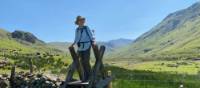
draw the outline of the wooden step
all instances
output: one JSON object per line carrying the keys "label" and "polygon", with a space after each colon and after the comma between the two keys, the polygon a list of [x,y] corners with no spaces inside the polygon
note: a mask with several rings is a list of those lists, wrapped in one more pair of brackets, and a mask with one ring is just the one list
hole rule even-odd
{"label": "wooden step", "polygon": [[86,88],[89,84],[89,82],[75,81],[71,82],[68,82],[66,86],[68,86],[65,88]]}
{"label": "wooden step", "polygon": [[67,83],[67,85],[71,86],[75,85],[73,86],[84,86],[89,85],[89,82],[76,81],[71,82]]}

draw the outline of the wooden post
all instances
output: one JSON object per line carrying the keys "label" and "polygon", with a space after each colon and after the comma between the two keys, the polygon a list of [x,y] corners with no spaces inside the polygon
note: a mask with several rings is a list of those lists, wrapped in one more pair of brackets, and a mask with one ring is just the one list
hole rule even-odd
{"label": "wooden post", "polygon": [[93,68],[92,74],[89,84],[90,82],[89,87],[89,88],[93,88],[95,85],[95,80],[97,76],[97,73],[99,73],[100,69],[103,64],[102,65],[102,60],[105,50],[105,46],[101,46],[100,49],[101,50],[99,50],[97,45],[94,45],[93,48],[94,54],[96,59],[95,66]]}
{"label": "wooden post", "polygon": [[65,80],[64,86],[63,84],[62,88],[67,88],[67,83],[71,81],[73,77],[73,75],[75,71],[76,67],[74,62],[69,66],[69,70]]}
{"label": "wooden post", "polygon": [[[64,86],[61,87],[63,88],[69,88],[73,87],[77,88],[81,87],[80,88],[84,87],[85,88],[85,87],[90,88],[111,88],[113,87],[109,85],[112,85],[111,80],[112,82],[111,72],[112,71],[108,72],[110,74],[107,74],[107,71],[106,73],[103,65],[103,61],[102,61],[104,53],[105,53],[105,46],[101,46],[100,49],[99,49],[97,45],[94,45],[92,46],[96,60],[94,67],[92,69],[92,73],[90,77],[89,84],[88,82],[84,82],[84,83],[80,81],[78,81],[72,82],[72,79],[75,69],[77,69],[79,76],[81,80],[84,79],[84,75],[82,65],[80,63],[79,57],[76,53],[74,48],[73,47],[69,47],[69,50],[71,54],[73,61],[73,62],[70,66],[68,72],[64,85]],[[97,78],[100,73],[100,78],[101,79]]]}
{"label": "wooden post", "polygon": [[[108,71],[107,75],[108,77],[112,77],[112,72],[110,71]],[[108,84],[107,88],[112,88],[112,81]]]}
{"label": "wooden post", "polygon": [[74,62],[69,66],[69,68],[68,73],[65,81],[68,82],[70,82],[72,80],[74,72],[75,72],[76,66]]}
{"label": "wooden post", "polygon": [[108,71],[106,75],[107,77],[104,79],[99,80],[96,84],[95,87],[96,88],[112,88],[112,78],[113,80],[111,73],[112,75],[111,71]]}
{"label": "wooden post", "polygon": [[73,61],[74,62],[76,67],[79,74],[80,80],[84,80],[84,75],[83,68],[80,62],[79,57],[76,53],[74,47],[69,47],[69,48]]}
{"label": "wooden post", "polygon": [[95,82],[97,71],[96,73],[97,66],[97,62],[99,62],[99,57],[100,59],[99,54],[99,50],[97,45],[93,45],[92,47],[93,49],[94,55],[96,59],[96,60],[95,64],[92,70],[92,73],[91,78],[89,84],[89,88],[93,88],[95,86]]}
{"label": "wooden post", "polygon": [[75,72],[75,69],[77,69],[80,79],[80,80],[84,80],[84,75],[83,68],[80,62],[79,57],[76,53],[74,47],[69,47],[69,50],[73,60],[73,63],[70,65],[69,70],[67,76],[65,80],[65,82],[62,88],[67,88],[68,81],[69,82],[72,80],[74,72]]}
{"label": "wooden post", "polygon": [[107,75],[105,69],[104,70],[103,60],[102,60],[105,52],[105,48],[106,50],[105,46],[101,46],[100,50],[100,54],[101,62],[100,61],[101,64],[99,70],[100,68],[101,75],[103,79],[105,79]]}
{"label": "wooden post", "polygon": [[14,88],[14,84],[15,74],[15,67],[16,69],[15,65],[13,65],[11,70],[10,81],[9,79],[11,88]]}
{"label": "wooden post", "polygon": [[29,64],[30,74],[33,74],[33,64],[31,56],[29,59]]}

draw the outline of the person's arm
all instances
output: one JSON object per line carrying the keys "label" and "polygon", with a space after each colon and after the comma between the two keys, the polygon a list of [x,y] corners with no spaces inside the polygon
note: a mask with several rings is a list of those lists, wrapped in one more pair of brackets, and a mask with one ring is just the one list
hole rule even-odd
{"label": "person's arm", "polygon": [[87,31],[90,39],[94,44],[95,42],[95,38],[89,27],[87,27]]}
{"label": "person's arm", "polygon": [[71,46],[72,48],[76,43],[77,45],[78,39],[78,29],[76,29],[75,34],[75,39]]}

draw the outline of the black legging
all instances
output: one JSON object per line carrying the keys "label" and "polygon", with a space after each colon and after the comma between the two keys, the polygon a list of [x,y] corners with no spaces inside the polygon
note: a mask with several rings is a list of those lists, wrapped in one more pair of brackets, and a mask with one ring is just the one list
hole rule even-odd
{"label": "black legging", "polygon": [[81,65],[82,63],[84,74],[84,78],[86,78],[82,81],[88,81],[90,76],[91,76],[91,71],[90,58],[90,47],[88,50],[84,51],[80,51],[78,52],[80,57]]}

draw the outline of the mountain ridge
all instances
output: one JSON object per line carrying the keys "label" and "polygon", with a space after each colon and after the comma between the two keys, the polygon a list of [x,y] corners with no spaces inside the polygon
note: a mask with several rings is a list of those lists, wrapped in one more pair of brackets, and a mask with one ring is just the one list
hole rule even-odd
{"label": "mountain ridge", "polygon": [[170,14],[157,25],[150,30],[139,37],[129,46],[122,49],[109,55],[109,58],[143,58],[147,59],[152,58],[190,58],[199,57],[199,47],[198,43],[200,43],[200,36],[197,34],[200,33],[199,27],[200,29],[200,3],[198,2],[185,9],[180,10]]}
{"label": "mountain ridge", "polygon": [[[49,52],[51,50],[53,52],[61,53],[63,52],[59,50],[52,47],[46,46],[48,45],[44,42],[38,39],[36,36],[29,32],[21,31],[18,30],[13,32],[6,31],[5,29],[0,29],[0,41],[1,39],[0,45],[0,49],[4,49],[17,50],[24,51],[21,53],[26,53],[43,52]],[[13,36],[13,33],[17,34]]]}
{"label": "mountain ridge", "polygon": [[[113,51],[118,48],[119,48],[130,44],[134,41],[130,39],[120,38],[118,39],[116,39],[108,41],[97,41],[97,44],[100,45],[105,45],[106,47],[106,51],[109,52]],[[68,52],[68,47],[73,43],[69,42],[49,42],[48,45],[52,47],[54,47],[65,52]]]}
{"label": "mountain ridge", "polygon": [[43,43],[44,45],[45,42],[41,40],[40,40],[34,35],[32,33],[19,30],[15,30],[15,31],[11,33],[11,37],[15,39],[21,40],[31,43]]}

